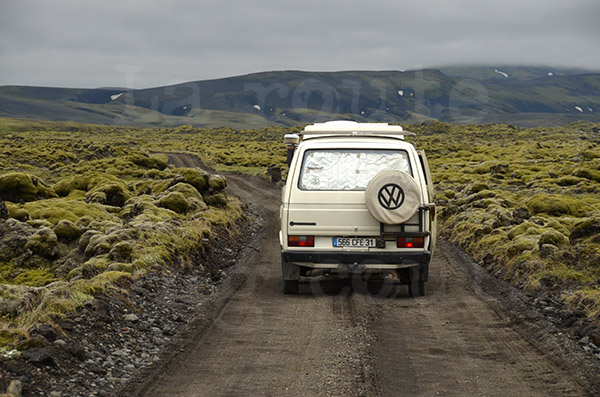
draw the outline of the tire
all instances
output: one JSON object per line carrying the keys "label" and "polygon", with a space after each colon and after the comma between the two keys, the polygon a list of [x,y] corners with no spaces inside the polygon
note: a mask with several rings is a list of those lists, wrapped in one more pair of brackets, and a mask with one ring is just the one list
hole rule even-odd
{"label": "tire", "polygon": [[419,208],[420,202],[420,195],[418,186],[413,177],[405,172],[397,170],[388,170],[377,174],[369,183],[365,192],[366,204],[371,215],[380,222],[386,224],[402,224],[411,218]]}
{"label": "tire", "polygon": [[297,280],[283,280],[283,293],[287,295],[294,295],[298,293],[299,289],[299,281]]}
{"label": "tire", "polygon": [[418,282],[411,282],[409,285],[409,293],[410,297],[425,296],[425,282],[421,281],[416,281]]}
{"label": "tire", "polygon": [[409,284],[408,282],[409,290],[409,295],[412,297],[425,296],[425,281],[420,280],[420,266],[418,267],[414,267],[410,268],[409,273]]}

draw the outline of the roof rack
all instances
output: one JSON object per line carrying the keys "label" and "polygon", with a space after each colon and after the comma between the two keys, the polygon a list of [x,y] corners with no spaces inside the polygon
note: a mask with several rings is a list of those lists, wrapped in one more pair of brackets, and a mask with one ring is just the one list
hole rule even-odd
{"label": "roof rack", "polygon": [[313,135],[330,135],[353,136],[376,135],[395,136],[403,139],[403,135],[415,135],[415,133],[403,130],[403,128],[399,125],[390,125],[387,123],[360,123],[353,121],[331,121],[323,123],[316,123],[311,125],[307,125],[302,132],[302,136]]}

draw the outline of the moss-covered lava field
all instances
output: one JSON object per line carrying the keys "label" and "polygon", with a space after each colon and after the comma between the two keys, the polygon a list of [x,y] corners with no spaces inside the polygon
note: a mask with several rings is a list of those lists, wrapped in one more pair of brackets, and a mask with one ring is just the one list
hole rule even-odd
{"label": "moss-covered lava field", "polygon": [[[0,343],[5,355],[28,347],[30,329],[43,322],[56,322],[109,288],[118,288],[119,280],[176,267],[189,266],[214,230],[227,230],[244,216],[242,204],[224,194],[225,178],[194,168],[172,168],[164,152],[183,152],[196,154],[215,171],[232,171],[266,176],[267,167],[278,166],[285,172],[285,150],[282,146],[282,135],[301,129],[276,127],[259,130],[238,130],[227,128],[204,130],[189,126],[156,129],[0,119],[0,201],[0,296]],[[581,122],[562,127],[526,129],[503,124],[457,126],[435,122],[404,126],[417,134],[414,143],[427,152],[436,186],[440,235],[470,253],[488,271],[534,295],[543,291],[567,303],[573,311],[598,323],[600,318],[600,125]]]}

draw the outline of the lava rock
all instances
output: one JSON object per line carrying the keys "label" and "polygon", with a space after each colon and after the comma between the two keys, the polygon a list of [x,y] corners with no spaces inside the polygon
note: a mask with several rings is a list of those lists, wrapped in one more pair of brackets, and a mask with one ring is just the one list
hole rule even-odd
{"label": "lava rock", "polygon": [[5,203],[2,201],[0,201],[0,220],[5,220],[9,218],[9,213]]}
{"label": "lava rock", "polygon": [[49,347],[42,347],[38,348],[34,348],[27,350],[22,353],[22,357],[28,361],[35,364],[52,366],[56,365],[54,358],[56,351]]}
{"label": "lava rock", "polygon": [[36,334],[41,335],[45,338],[50,342],[54,342],[57,339],[58,335],[55,329],[52,327],[48,325],[41,325],[31,333],[35,335]]}

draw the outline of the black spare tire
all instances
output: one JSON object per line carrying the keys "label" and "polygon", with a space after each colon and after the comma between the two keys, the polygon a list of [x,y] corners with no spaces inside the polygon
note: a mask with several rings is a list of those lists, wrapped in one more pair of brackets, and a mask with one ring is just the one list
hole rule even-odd
{"label": "black spare tire", "polygon": [[400,224],[405,222],[411,218],[418,209],[420,202],[419,198],[420,196],[418,186],[413,178],[405,172],[397,170],[388,170],[377,174],[369,183],[365,191],[367,207],[372,216],[379,221],[385,224]]}

